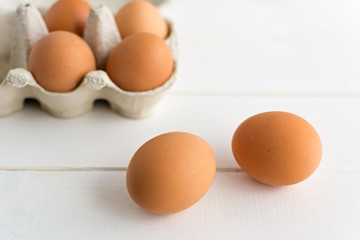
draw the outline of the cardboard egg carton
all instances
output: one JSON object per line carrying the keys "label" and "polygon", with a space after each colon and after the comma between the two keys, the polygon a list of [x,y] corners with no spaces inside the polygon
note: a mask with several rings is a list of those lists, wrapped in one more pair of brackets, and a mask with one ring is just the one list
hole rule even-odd
{"label": "cardboard egg carton", "polygon": [[[50,92],[42,88],[36,81],[33,76],[27,69],[28,58],[32,47],[36,44],[39,39],[48,34],[48,30],[42,16],[36,7],[30,4],[22,4],[17,9],[15,22],[16,22],[12,41],[11,56],[10,64],[12,69],[8,73],[5,79],[0,84],[0,116],[4,116],[15,112],[22,109],[24,104],[24,100],[29,98],[36,99],[44,110],[57,117],[62,118],[70,118],[82,115],[92,110],[94,101],[99,99],[108,101],[111,109],[126,117],[133,118],[143,118],[151,115],[157,104],[162,98],[166,92],[174,83],[176,76],[177,45],[175,33],[169,21],[169,35],[166,41],[172,53],[175,64],[174,70],[172,76],[161,86],[152,90],[141,92],[129,92],[121,89],[115,85],[104,71],[100,70],[89,72],[84,78],[82,82],[75,90],[65,93],[58,93]],[[116,25],[113,14],[107,6],[103,5],[98,5],[100,6],[91,8],[88,20],[84,32],[84,39],[90,46],[93,51],[96,61],[97,69],[104,69],[108,57],[117,44],[122,41]]]}

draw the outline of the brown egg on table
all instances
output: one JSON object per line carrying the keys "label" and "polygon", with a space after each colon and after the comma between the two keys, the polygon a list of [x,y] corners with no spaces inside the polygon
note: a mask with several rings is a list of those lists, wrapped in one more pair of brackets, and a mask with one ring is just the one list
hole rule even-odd
{"label": "brown egg on table", "polygon": [[85,1],[81,0],[59,0],[48,10],[45,16],[45,22],[50,32],[60,30],[72,32],[80,36],[83,36],[84,29],[88,18],[89,12],[91,6]]}
{"label": "brown egg on table", "polygon": [[148,141],[138,149],[132,158],[129,164],[126,177],[126,181],[128,192],[135,203],[144,209],[157,214],[171,214],[188,208],[200,200],[206,193],[210,187],[216,171],[216,160],[213,152],[209,144],[199,137],[185,132],[173,132],[160,135]]}
{"label": "brown egg on table", "polygon": [[145,32],[152,33],[158,36],[163,39],[167,37],[169,29],[166,21],[160,14],[156,8],[153,4],[147,1],[139,0],[134,0],[136,1],[131,1],[123,6],[118,12],[115,16],[115,20],[122,38],[125,38],[133,34],[141,32]]}
{"label": "brown egg on table", "polygon": [[232,143],[232,148],[233,154],[240,167],[253,178],[263,183],[277,186],[290,185],[298,183],[309,177],[317,168],[320,162],[322,155],[322,145],[320,137],[314,128],[305,120],[297,115],[285,112],[265,112],[253,116],[244,121],[236,130],[233,136]]}
{"label": "brown egg on table", "polygon": [[38,84],[48,91],[55,92],[68,92],[74,90],[79,85],[83,78],[87,73],[96,69],[95,60],[93,53],[87,43],[77,35],[69,32],[61,31],[55,31],[45,36],[37,42],[30,52],[28,63],[29,70],[33,75]]}
{"label": "brown egg on table", "polygon": [[120,88],[126,91],[130,91],[135,92],[151,90],[160,86],[166,82],[172,75],[174,68],[174,63],[170,49],[164,41],[156,35],[148,33],[138,33],[130,36],[118,44],[110,55],[106,67],[106,71],[112,81]]}

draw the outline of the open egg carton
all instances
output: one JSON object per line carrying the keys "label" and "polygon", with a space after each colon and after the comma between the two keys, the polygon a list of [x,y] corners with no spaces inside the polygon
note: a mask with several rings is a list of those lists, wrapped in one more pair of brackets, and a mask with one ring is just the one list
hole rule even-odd
{"label": "open egg carton", "polygon": [[[32,47],[36,44],[39,39],[49,33],[41,13],[33,4],[20,4],[16,11],[15,21],[10,58],[10,63],[11,69],[3,81],[0,80],[0,117],[10,114],[22,109],[24,104],[24,99],[36,99],[44,110],[57,117],[62,118],[70,118],[82,115],[92,110],[94,101],[100,99],[108,102],[112,110],[128,118],[143,118],[151,115],[155,108],[166,92],[173,85],[176,76],[177,58],[177,41],[172,24],[168,20],[169,30],[169,34],[166,41],[172,53],[174,62],[174,68],[172,76],[162,85],[152,90],[141,92],[131,92],[123,90],[114,84],[108,76],[105,71],[99,70],[90,72],[86,75],[81,83],[75,90],[65,93],[56,93],[47,91],[38,84],[31,73],[27,69],[28,58]],[[97,69],[104,69],[108,57],[117,44],[120,43],[121,39],[112,11],[104,4],[100,4],[99,6],[91,8],[86,26],[84,32],[84,39],[89,45],[93,51],[96,61]]]}

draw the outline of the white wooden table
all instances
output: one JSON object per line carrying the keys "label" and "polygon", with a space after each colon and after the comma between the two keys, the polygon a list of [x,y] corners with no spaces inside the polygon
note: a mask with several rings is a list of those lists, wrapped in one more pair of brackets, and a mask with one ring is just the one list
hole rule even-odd
{"label": "white wooden table", "polygon": [[[128,120],[112,112],[105,103],[96,103],[93,112],[78,118],[69,120],[56,119],[43,112],[36,103],[27,103],[24,110],[0,120],[0,240],[33,240],[162,239],[360,239],[360,1],[354,0],[254,0],[198,1],[172,0],[171,13],[177,28],[180,46],[180,63],[178,80],[172,90],[163,100],[154,116],[143,120]],[[201,136],[211,145],[217,158],[217,173],[212,186],[207,195],[191,208],[174,215],[160,216],[145,212],[134,204],[128,195],[125,184],[126,167],[133,153],[149,138],[168,131],[187,131]],[[240,170],[232,156],[230,144],[233,132],[240,123],[251,115],[268,110],[279,110],[293,112],[307,119],[318,131],[323,141],[324,153],[319,169],[311,178],[299,184],[288,187],[269,187],[253,180]]]}

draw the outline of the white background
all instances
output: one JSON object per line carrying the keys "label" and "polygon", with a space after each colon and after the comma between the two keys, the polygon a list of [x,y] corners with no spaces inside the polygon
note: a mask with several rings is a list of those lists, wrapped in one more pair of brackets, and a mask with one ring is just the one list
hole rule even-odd
{"label": "white background", "polygon": [[[96,103],[92,112],[81,117],[69,120],[57,119],[47,114],[34,102],[27,103],[22,111],[0,119],[0,240],[57,239],[230,239],[360,239],[360,161],[359,157],[360,137],[360,2],[356,0],[248,0],[204,1],[174,0],[163,10],[174,22],[178,33],[180,54],[178,79],[170,93],[164,98],[154,116],[141,120],[130,120],[111,112],[105,103]],[[125,188],[125,170],[132,155],[146,140],[167,131],[187,131],[204,138],[212,147],[217,158],[218,170],[212,186],[207,195],[191,208],[174,215],[160,216],[145,212],[132,202]],[[241,171],[232,156],[230,145],[233,132],[242,121],[254,114],[271,110],[289,111],[304,117],[316,128],[322,139],[324,150],[322,162],[317,172],[306,181],[290,187],[270,187],[256,182]],[[19,1],[0,0],[2,11],[14,11]],[[7,34],[0,34],[3,50],[10,41]],[[115,8],[116,0],[109,4]],[[1,29],[11,28],[2,24]],[[40,1],[30,1],[40,5]]]}

